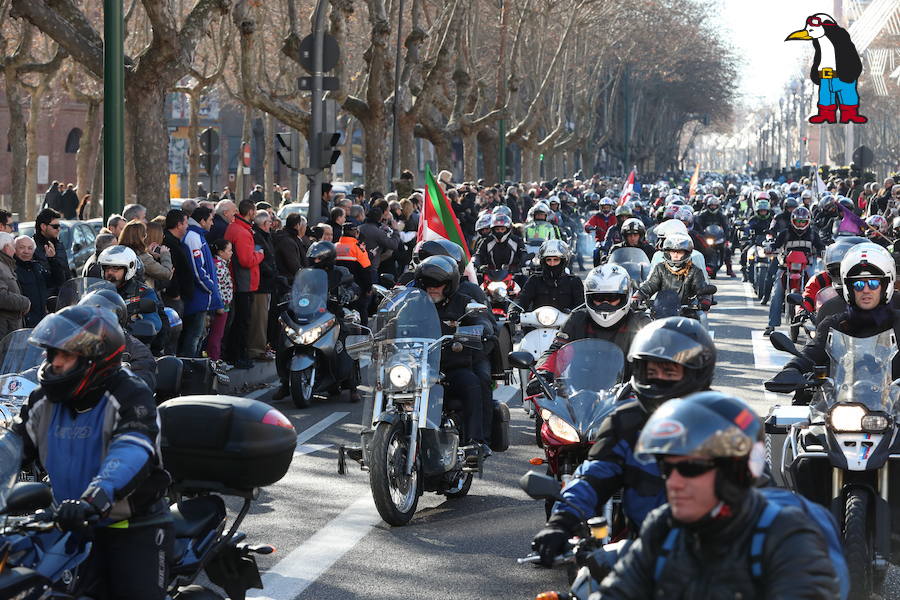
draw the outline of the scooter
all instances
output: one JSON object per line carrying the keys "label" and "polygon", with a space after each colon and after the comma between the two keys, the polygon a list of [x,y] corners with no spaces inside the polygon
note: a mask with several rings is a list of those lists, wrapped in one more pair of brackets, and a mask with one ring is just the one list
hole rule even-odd
{"label": "scooter", "polygon": [[724,262],[725,241],[726,242],[724,230],[718,224],[712,224],[707,227],[702,234],[706,245],[703,252],[705,258],[707,273],[711,279],[715,279],[718,271]]}
{"label": "scooter", "polygon": [[789,294],[802,294],[804,290],[807,279],[806,271],[809,264],[807,254],[799,250],[792,250],[785,256],[785,267],[783,276],[784,301],[781,309],[787,314],[790,324],[790,338],[792,342],[797,342],[801,325],[797,318],[801,308],[787,300]]}
{"label": "scooter", "polygon": [[[864,598],[880,594],[889,563],[900,564],[900,470],[897,466],[900,453],[896,446],[900,415],[900,381],[892,381],[891,365],[898,348],[893,329],[868,338],[855,338],[832,329],[825,341],[831,367],[817,366],[811,375],[798,375],[794,381],[766,381],[766,390],[779,393],[796,393],[793,406],[773,406],[767,417],[765,426],[767,457],[777,482],[830,509],[843,534],[843,547],[850,573],[851,597]],[[777,350],[801,356],[796,346],[783,333],[775,332],[769,338]]]}
{"label": "scooter", "polygon": [[[550,347],[558,332],[565,324],[568,318],[568,314],[551,306],[543,306],[528,312],[522,311],[518,317],[518,324],[523,329],[529,329],[515,347],[515,351],[527,352],[538,359]],[[516,375],[513,384],[518,383],[521,389],[524,410],[531,416],[535,415],[533,403],[527,396],[526,391],[529,375],[528,370],[520,368],[515,371]],[[515,305],[521,310],[521,306]]]}

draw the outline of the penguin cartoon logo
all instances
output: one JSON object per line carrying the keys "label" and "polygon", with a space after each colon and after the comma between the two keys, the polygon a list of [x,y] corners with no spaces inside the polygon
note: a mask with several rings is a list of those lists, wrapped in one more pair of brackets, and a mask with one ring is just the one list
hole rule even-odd
{"label": "penguin cartoon logo", "polygon": [[840,107],[840,123],[867,123],[867,118],[859,114],[859,97],[857,91],[857,82],[862,70],[862,62],[848,31],[838,25],[834,18],[824,13],[818,13],[807,17],[805,28],[791,33],[784,41],[797,40],[812,41],[815,52],[810,72],[810,80],[819,86],[818,103],[818,113],[809,118],[809,123],[837,123],[837,112]]}

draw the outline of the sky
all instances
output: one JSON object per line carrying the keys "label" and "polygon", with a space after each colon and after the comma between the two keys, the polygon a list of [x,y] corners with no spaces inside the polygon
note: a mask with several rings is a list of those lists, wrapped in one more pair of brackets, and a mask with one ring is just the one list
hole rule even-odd
{"label": "sky", "polygon": [[751,105],[776,101],[782,94],[785,85],[794,73],[807,77],[812,57],[812,43],[802,41],[784,41],[789,34],[804,27],[806,18],[811,15],[820,12],[831,14],[833,10],[833,0],[719,0],[715,3],[720,5],[719,17],[723,35],[729,38],[744,61],[738,86],[744,101]]}

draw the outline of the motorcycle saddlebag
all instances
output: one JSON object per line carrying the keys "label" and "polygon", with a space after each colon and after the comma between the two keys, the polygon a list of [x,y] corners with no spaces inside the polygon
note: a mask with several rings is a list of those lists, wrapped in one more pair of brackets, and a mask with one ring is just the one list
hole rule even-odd
{"label": "motorcycle saddlebag", "polygon": [[159,406],[163,465],[176,483],[185,483],[202,488],[206,482],[211,489],[222,488],[244,491],[276,483],[286,474],[292,460],[296,445],[296,431],[288,419],[279,411],[260,401],[228,396],[198,395],[172,399]]}
{"label": "motorcycle saddlebag", "polygon": [[505,403],[501,402],[495,402],[493,408],[493,413],[491,439],[490,448],[496,452],[503,452],[507,450],[509,446],[509,430],[510,414],[509,409]]}

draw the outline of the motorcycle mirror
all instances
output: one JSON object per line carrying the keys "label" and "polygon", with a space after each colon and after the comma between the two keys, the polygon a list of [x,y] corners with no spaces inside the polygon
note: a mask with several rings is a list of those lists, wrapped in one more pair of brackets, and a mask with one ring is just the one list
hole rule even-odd
{"label": "motorcycle mirror", "polygon": [[153,338],[157,332],[155,327],[151,322],[144,320],[139,320],[130,324],[129,331],[133,336],[140,339]]}
{"label": "motorcycle mirror", "polygon": [[718,290],[717,286],[711,284],[706,286],[705,286],[699,290],[697,295],[712,295],[716,294]]}
{"label": "motorcycle mirror", "polygon": [[487,309],[487,305],[473,301],[466,304],[466,312],[473,312]]}
{"label": "motorcycle mirror", "polygon": [[795,344],[782,332],[773,332],[770,336],[770,342],[777,350],[789,353],[795,356],[799,356],[801,355]]}
{"label": "motorcycle mirror", "polygon": [[30,513],[50,506],[53,499],[51,490],[49,486],[40,482],[21,482],[15,484],[7,497],[6,506],[3,513]]}
{"label": "motorcycle mirror", "polygon": [[786,295],[786,301],[791,304],[798,306],[802,305],[803,301],[802,296],[798,293],[794,292]]}
{"label": "motorcycle mirror", "polygon": [[558,500],[562,499],[560,483],[555,478],[530,470],[520,478],[519,483],[521,488],[533,499]]}
{"label": "motorcycle mirror", "polygon": [[140,313],[145,314],[157,312],[157,305],[155,301],[150,298],[142,298],[139,302],[138,308]]}
{"label": "motorcycle mirror", "polygon": [[508,354],[509,364],[516,368],[529,370],[536,362],[532,354],[526,351],[515,351]]}
{"label": "motorcycle mirror", "polygon": [[396,279],[393,274],[384,273],[379,276],[379,281],[382,286],[389,289],[396,285]]}

